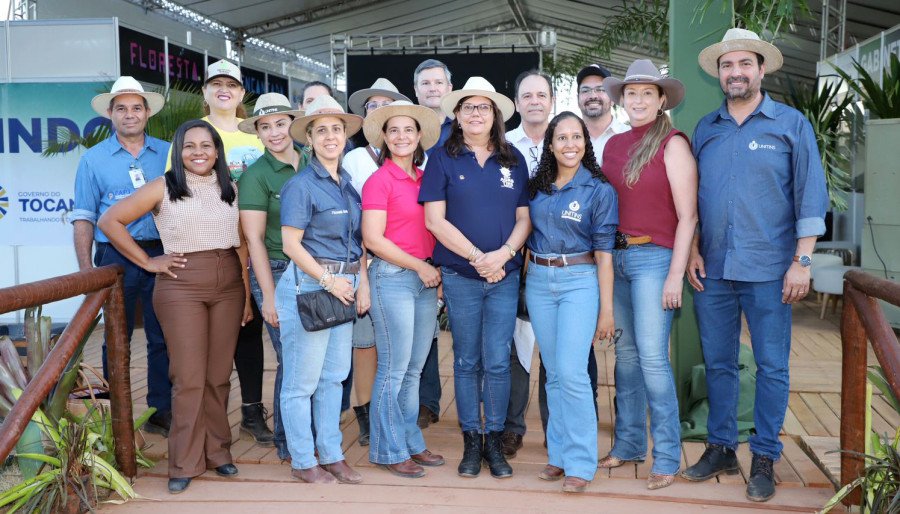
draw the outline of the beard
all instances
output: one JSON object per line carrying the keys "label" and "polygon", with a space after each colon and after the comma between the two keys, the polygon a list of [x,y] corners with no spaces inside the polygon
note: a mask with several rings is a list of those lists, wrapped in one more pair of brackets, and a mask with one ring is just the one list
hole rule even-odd
{"label": "beard", "polygon": [[[723,88],[723,92],[727,100],[748,100],[754,97],[758,91],[758,89],[751,87],[749,79],[745,77],[737,77],[739,78],[727,79],[725,88]],[[734,92],[727,86],[732,84],[744,84],[746,87],[742,93]]]}
{"label": "beard", "polygon": [[604,104],[603,102],[599,102],[599,104],[595,104],[588,106],[587,104],[580,106],[584,117],[589,118],[599,118],[605,115],[609,110],[609,105]]}

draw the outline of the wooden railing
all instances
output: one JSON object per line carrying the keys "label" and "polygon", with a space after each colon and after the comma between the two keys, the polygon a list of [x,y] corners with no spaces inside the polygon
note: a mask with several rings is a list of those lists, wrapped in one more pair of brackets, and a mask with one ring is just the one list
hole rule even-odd
{"label": "wooden railing", "polygon": [[[845,485],[862,475],[866,461],[857,455],[865,452],[865,395],[867,376],[867,340],[871,341],[872,347],[879,363],[883,369],[893,393],[900,398],[900,345],[877,300],[882,300],[900,307],[900,284],[876,277],[855,269],[844,276],[844,300],[841,323],[842,355],[842,380],[840,446],[843,451],[841,455],[841,486]],[[846,504],[859,504],[859,490],[845,499]]]}
{"label": "wooden railing", "polygon": [[26,284],[0,289],[0,314],[61,300],[83,294],[87,296],[38,370],[32,370],[32,379],[0,427],[0,462],[4,461],[11,452],[34,413],[51,391],[102,307],[104,312],[105,339],[107,345],[112,425],[116,460],[123,474],[134,478],[137,470],[135,453],[130,380],[130,350],[128,342],[124,307],[123,268],[118,265],[111,265]]}

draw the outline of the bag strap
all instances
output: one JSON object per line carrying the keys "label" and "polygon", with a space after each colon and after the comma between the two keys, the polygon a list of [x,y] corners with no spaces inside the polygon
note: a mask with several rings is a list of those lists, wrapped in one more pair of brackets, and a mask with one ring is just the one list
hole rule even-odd
{"label": "bag strap", "polygon": [[378,156],[371,145],[366,145],[366,149],[369,155],[372,159],[376,165],[379,165],[378,160]]}

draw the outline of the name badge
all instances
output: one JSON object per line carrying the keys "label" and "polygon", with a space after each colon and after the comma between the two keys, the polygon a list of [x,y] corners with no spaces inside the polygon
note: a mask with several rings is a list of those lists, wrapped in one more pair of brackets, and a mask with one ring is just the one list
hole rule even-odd
{"label": "name badge", "polygon": [[142,168],[132,168],[128,170],[132,184],[136,190],[146,184],[145,179]]}

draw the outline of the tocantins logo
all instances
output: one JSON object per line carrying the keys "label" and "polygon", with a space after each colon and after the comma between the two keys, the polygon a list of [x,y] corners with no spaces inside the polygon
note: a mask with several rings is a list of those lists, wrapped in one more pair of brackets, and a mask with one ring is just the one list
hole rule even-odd
{"label": "tocantins logo", "polygon": [[7,214],[9,207],[9,201],[6,190],[0,185],[0,220]]}

